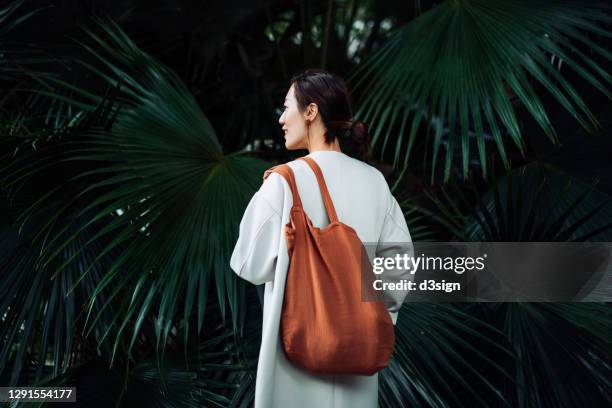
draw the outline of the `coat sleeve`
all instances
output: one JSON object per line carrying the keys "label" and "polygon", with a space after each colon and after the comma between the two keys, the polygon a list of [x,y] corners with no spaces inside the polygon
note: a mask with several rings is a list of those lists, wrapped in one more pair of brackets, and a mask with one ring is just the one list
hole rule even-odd
{"label": "coat sleeve", "polygon": [[230,260],[230,267],[240,277],[256,285],[275,280],[274,276],[282,230],[281,221],[283,190],[282,180],[280,174],[272,173],[264,182],[261,187],[251,199],[240,222],[239,235]]}
{"label": "coat sleeve", "polygon": [[[394,257],[398,254],[403,257],[405,253],[410,257],[414,256],[414,249],[409,231],[402,211],[396,199],[389,192],[390,202],[384,221],[376,252],[377,257]],[[399,310],[408,293],[408,290],[394,290],[385,292],[386,304],[394,325],[396,324]],[[383,278],[385,282],[399,282],[404,279],[407,280],[412,280],[414,276],[411,271],[400,267],[400,268],[389,269],[385,270]]]}

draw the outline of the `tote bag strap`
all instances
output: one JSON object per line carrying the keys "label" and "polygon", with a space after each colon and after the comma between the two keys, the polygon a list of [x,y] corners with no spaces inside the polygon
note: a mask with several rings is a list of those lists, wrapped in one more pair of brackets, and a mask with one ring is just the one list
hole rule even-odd
{"label": "tote bag strap", "polygon": [[293,171],[289,165],[285,164],[280,164],[269,169],[264,172],[263,180],[264,180],[273,172],[280,174],[288,183],[292,193],[293,199],[293,206],[301,207],[302,206],[296,183],[295,178]]}
{"label": "tote bag strap", "polygon": [[330,222],[334,222],[338,221],[335,209],[329,193],[321,170],[317,163],[313,159],[305,156],[298,159],[306,161],[311,168],[315,173],[324,202]]}

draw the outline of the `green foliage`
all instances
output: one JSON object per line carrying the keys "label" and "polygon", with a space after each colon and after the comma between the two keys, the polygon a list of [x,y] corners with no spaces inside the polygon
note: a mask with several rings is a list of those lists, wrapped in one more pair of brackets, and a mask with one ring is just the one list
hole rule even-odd
{"label": "green foliage", "polygon": [[[589,36],[599,35],[609,39],[612,34],[602,26],[611,21],[607,7],[574,1],[534,1],[466,0],[445,2],[398,29],[395,35],[352,74],[351,81],[364,97],[357,115],[374,125],[373,145],[382,144],[382,152],[389,146],[394,150],[393,163],[408,165],[421,123],[425,119],[428,133],[433,130],[433,148],[430,154],[432,184],[441,146],[445,153],[444,181],[449,181],[451,166],[456,150],[461,151],[463,175],[467,179],[471,140],[476,139],[481,169],[487,175],[487,138],[495,143],[500,158],[508,169],[507,136],[523,154],[525,145],[511,95],[518,99],[553,143],[557,141],[556,133],[539,94],[543,91],[549,92],[583,127],[590,129],[599,123],[575,87],[552,63],[551,57],[560,59],[583,80],[610,98],[609,86],[612,78],[596,57],[612,60],[612,54],[595,43]],[[591,48],[591,56],[580,50],[584,46]]]}
{"label": "green foliage", "polygon": [[[563,141],[571,131],[566,117],[592,131],[602,120],[591,111],[596,102],[609,106],[609,6],[567,1],[421,1],[399,6],[389,2],[182,2],[169,4],[109,3],[103,7],[76,1],[29,11],[21,0],[0,8],[0,66],[0,119],[2,210],[0,221],[0,337],[0,377],[7,383],[48,385],[77,384],[83,404],[246,407],[252,403],[261,325],[261,295],[230,271],[228,264],[244,208],[261,183],[262,172],[274,162],[292,158],[282,147],[275,107],[285,94],[290,72],[319,64],[342,75],[349,73],[357,114],[371,126],[380,162],[404,208],[413,240],[561,241],[598,239],[609,241],[611,230],[610,185],[577,178],[540,163],[533,146],[542,131],[551,142]],[[607,304],[426,304],[406,303],[398,317],[396,353],[391,365],[380,373],[380,406],[560,406],[565,402],[602,401],[609,393],[610,312]],[[41,45],[14,41],[58,9],[60,17],[69,7],[87,19],[52,20],[71,38],[37,35]],[[430,184],[443,151],[445,187],[434,186],[421,194],[426,169],[431,170]],[[575,371],[570,390],[557,375]],[[458,184],[459,166],[465,178],[471,165],[470,184]],[[101,8],[110,18],[87,20]],[[476,161],[469,150],[475,142],[478,152]],[[525,162],[514,163],[516,148]],[[598,170],[609,163],[586,163]],[[495,176],[500,163],[508,170]]]}
{"label": "green foliage", "polygon": [[[497,362],[499,354],[513,357],[506,344],[499,345],[494,342],[501,332],[488,324],[460,311],[457,307],[449,304],[407,303],[402,306],[396,328],[397,342],[394,363],[381,372],[381,400],[385,407],[403,406],[408,405],[418,407],[447,407],[452,400],[453,406],[463,406],[475,404],[482,406],[490,406],[491,399],[510,406],[498,388],[489,380],[488,376],[474,368],[474,364],[483,364],[487,369],[507,379],[512,377]],[[463,403],[458,389],[474,398],[471,404]],[[484,351],[481,347],[490,346],[493,351]],[[481,348],[476,348],[472,342],[479,344]]]}
{"label": "green foliage", "polygon": [[409,201],[403,204],[418,213],[428,215],[460,242],[552,242],[597,240],[606,241],[610,238],[612,231],[612,203],[607,195],[594,189],[594,185],[586,186],[578,180],[573,180],[566,175],[557,174],[534,163],[508,173],[498,181],[490,182],[489,191],[484,194],[479,193],[474,182],[468,182],[467,187],[472,193],[470,198],[465,192],[466,187],[455,184],[442,188],[437,195],[426,191],[425,194],[434,206],[432,210]]}

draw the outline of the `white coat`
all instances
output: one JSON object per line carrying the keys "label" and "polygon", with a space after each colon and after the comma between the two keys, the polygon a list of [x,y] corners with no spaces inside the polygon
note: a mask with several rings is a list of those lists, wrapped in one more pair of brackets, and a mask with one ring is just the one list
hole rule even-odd
{"label": "white coat", "polygon": [[[256,379],[255,408],[378,408],[378,373],[371,376],[313,374],[295,366],[286,359],[279,334],[279,329],[285,284],[289,260],[283,226],[288,222],[293,200],[288,183],[278,173],[271,173],[250,201],[240,224],[239,236],[230,261],[231,269],[242,278],[256,285],[265,283],[262,336]],[[383,175],[374,167],[336,151],[315,151],[307,156],[314,159],[321,169],[339,220],[355,229],[362,242],[376,243],[381,242],[410,243],[411,239],[404,216]],[[314,226],[322,228],[329,223],[316,178],[308,164],[302,160],[288,162],[294,172],[298,190],[304,209]],[[406,293],[394,292],[394,301],[386,302],[394,324]],[[398,279],[411,279],[410,273],[403,271]],[[400,245],[398,253],[410,252],[410,248]]]}

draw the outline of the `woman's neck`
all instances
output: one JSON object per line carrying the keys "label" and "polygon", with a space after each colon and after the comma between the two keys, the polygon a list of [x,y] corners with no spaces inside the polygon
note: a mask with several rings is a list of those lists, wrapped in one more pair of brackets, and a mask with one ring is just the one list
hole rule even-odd
{"label": "woman's neck", "polygon": [[331,143],[325,143],[324,140],[319,143],[313,143],[308,149],[309,153],[312,153],[316,151],[334,151],[341,152],[340,146],[337,138]]}

